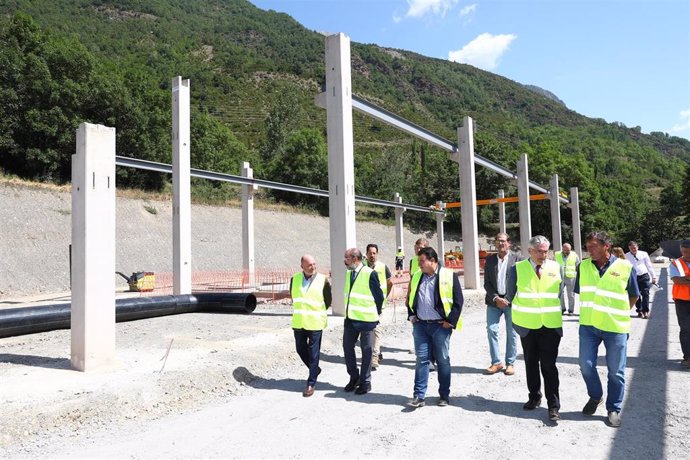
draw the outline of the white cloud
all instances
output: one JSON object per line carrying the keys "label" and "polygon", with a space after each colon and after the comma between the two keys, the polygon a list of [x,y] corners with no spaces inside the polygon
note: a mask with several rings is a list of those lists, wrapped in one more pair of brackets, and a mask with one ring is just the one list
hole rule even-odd
{"label": "white cloud", "polygon": [[460,18],[461,17],[469,15],[471,13],[475,12],[477,7],[477,3],[463,7],[459,14]]}
{"label": "white cloud", "polygon": [[[446,13],[450,10],[457,4],[458,0],[407,0],[408,6],[408,10],[403,17],[406,18],[420,18],[430,13],[437,16],[445,17]],[[397,15],[394,15],[394,21],[398,22],[403,19],[403,18]]]}
{"label": "white cloud", "polygon": [[492,70],[497,67],[499,58],[507,51],[512,41],[516,39],[518,35],[510,34],[493,35],[489,33],[483,33],[457,51],[450,51],[448,54],[448,60],[456,62],[469,64],[487,70]]}
{"label": "white cloud", "polygon": [[669,130],[671,133],[675,133],[690,130],[690,110],[683,110],[678,113],[681,120],[681,123],[676,124]]}

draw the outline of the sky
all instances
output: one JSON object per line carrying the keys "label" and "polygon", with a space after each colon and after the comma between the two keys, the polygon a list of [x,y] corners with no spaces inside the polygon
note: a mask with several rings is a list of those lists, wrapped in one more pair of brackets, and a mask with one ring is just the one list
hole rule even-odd
{"label": "sky", "polygon": [[602,118],[609,122],[621,122],[629,127],[640,126],[644,133],[658,131],[690,139],[690,0],[320,0],[249,0],[258,7],[287,13],[307,28],[325,33],[344,32],[352,41],[412,51],[431,57],[469,64],[524,84],[532,84],[552,92],[572,110],[592,118]]}

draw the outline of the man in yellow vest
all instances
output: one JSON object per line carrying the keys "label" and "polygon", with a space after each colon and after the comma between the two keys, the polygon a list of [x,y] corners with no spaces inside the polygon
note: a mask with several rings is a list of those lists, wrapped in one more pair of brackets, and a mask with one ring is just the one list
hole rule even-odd
{"label": "man in yellow vest", "polygon": [[429,242],[424,238],[420,238],[415,242],[414,249],[414,253],[415,255],[411,258],[410,263],[410,268],[409,273],[411,278],[420,268],[418,260],[419,258],[419,254],[420,250],[424,248],[429,246]]}
{"label": "man in yellow vest", "polygon": [[538,235],[529,239],[529,258],[515,264],[510,270],[508,277],[506,299],[512,303],[512,317],[513,327],[520,337],[524,355],[527,385],[529,392],[528,400],[522,407],[526,410],[534,410],[542,404],[540,369],[544,379],[544,387],[547,403],[549,420],[556,422],[560,420],[559,378],[556,363],[560,341],[563,334],[559,295],[561,287],[561,269],[557,263],[547,259],[550,243],[546,237]]}
{"label": "man in yellow vest", "polygon": [[401,246],[400,245],[397,249],[395,256],[395,265],[396,277],[401,277],[403,272],[405,255],[403,250]]}
{"label": "man in yellow vest", "polygon": [[[387,265],[382,262],[378,261],[378,245],[371,243],[366,246],[367,266],[377,273],[382,291],[385,299],[387,299],[391,292],[393,286],[391,273]],[[374,331],[374,338],[372,354],[372,370],[376,370],[381,360],[383,359],[381,351],[382,329],[380,321]],[[386,301],[384,300],[382,308],[386,307]]]}
{"label": "man in yellow vest", "polygon": [[683,358],[681,362],[681,367],[690,368],[690,240],[681,240],[680,247],[681,257],[672,261],[669,270],[669,275],[673,283],[673,289],[672,294],[675,304],[677,318],[680,328],[680,332],[679,336]]}
{"label": "man in yellow vest", "polygon": [[591,258],[583,260],[578,269],[574,291],[580,295],[579,340],[579,366],[587,388],[589,399],[582,411],[585,415],[592,416],[602,402],[603,391],[600,379],[596,368],[599,344],[604,343],[608,373],[606,408],[608,413],[608,425],[618,428],[621,424],[620,414],[624,393],[628,335],[630,330],[630,310],[635,304],[639,295],[635,269],[627,260],[617,258],[611,254],[611,238],[606,232],[596,231],[589,234],[586,239],[586,248]]}
{"label": "man in yellow vest", "polygon": [[[343,347],[345,360],[350,380],[343,390],[347,392],[355,391],[357,395],[365,394],[371,391],[371,368],[374,331],[379,321],[384,298],[380,285],[379,278],[372,269],[362,264],[363,255],[358,248],[351,248],[345,251],[344,262],[347,268],[345,284],[344,301],[346,311],[343,332]],[[355,352],[355,344],[359,338],[362,356],[361,365],[361,370],[358,370]]]}
{"label": "man in yellow vest", "polygon": [[313,395],[317,378],[321,371],[319,364],[322,332],[327,326],[327,310],[331,304],[332,296],[330,283],[327,276],[316,272],[316,263],[313,256],[305,253],[300,262],[302,271],[292,276],[290,283],[290,293],[293,305],[292,327],[294,332],[296,351],[309,370],[309,374],[303,396],[308,397]]}
{"label": "man in yellow vest", "polygon": [[448,406],[451,380],[451,367],[449,355],[449,344],[453,329],[462,327],[461,313],[463,304],[463,296],[459,280],[452,270],[439,266],[437,252],[429,246],[419,250],[419,271],[413,276],[407,301],[409,321],[413,324],[413,334],[416,358],[413,398],[408,403],[409,407],[418,408],[425,405],[425,396],[428,384],[431,351],[433,350],[437,363],[439,386],[439,406]]}
{"label": "man in yellow vest", "polygon": [[561,308],[562,313],[566,314],[566,297],[567,299],[567,312],[570,317],[574,312],[575,299],[573,291],[577,272],[577,267],[580,262],[577,253],[571,251],[571,247],[569,243],[563,243],[561,251],[556,252],[554,259],[562,268],[564,276],[562,281]]}

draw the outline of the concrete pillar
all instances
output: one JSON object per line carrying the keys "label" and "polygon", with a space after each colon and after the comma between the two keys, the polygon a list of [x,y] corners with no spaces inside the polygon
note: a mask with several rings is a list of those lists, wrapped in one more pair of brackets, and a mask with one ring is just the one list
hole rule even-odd
{"label": "concrete pillar", "polygon": [[191,194],[190,149],[190,80],[184,80],[179,76],[172,79],[172,104],[173,112],[172,116],[173,172],[173,294],[178,295],[192,294],[191,262]]}
{"label": "concrete pillar", "polygon": [[115,363],[115,243],[116,239],[115,174],[116,129],[82,122],[77,131],[76,154],[72,156],[72,261],[71,278],[72,282],[71,301],[71,366],[80,371],[89,371],[111,366]]}
{"label": "concrete pillar", "polygon": [[529,195],[530,195],[528,171],[528,159],[526,154],[522,154],[520,159],[517,164],[517,183],[519,207],[520,246],[521,245],[522,254],[527,258],[527,250],[529,246],[529,241],[532,235],[531,230],[530,201]]}
{"label": "concrete pillar", "polygon": [[[498,202],[499,224],[499,232],[506,233],[506,224],[505,203],[503,202]],[[498,198],[505,198],[504,190],[498,190]]]}
{"label": "concrete pillar", "polygon": [[[254,185],[242,185],[242,216],[243,268],[247,280],[247,284],[252,287],[256,285],[255,274],[255,243],[254,220],[254,193],[257,187]],[[242,169],[242,177],[253,178],[253,170],[250,166],[250,162],[243,162]]]}
{"label": "concrete pillar", "polygon": [[559,191],[558,175],[554,174],[551,179],[550,184],[550,207],[551,213],[552,235],[552,247],[555,252],[561,250],[562,243],[561,222],[560,210]]}
{"label": "concrete pillar", "polygon": [[579,193],[577,187],[572,187],[570,190],[570,198],[572,214],[573,247],[573,249],[582,260],[582,250],[581,231],[579,207]]}
{"label": "concrete pillar", "polygon": [[[404,241],[403,234],[404,236],[403,218],[404,208],[395,208],[395,228],[396,252],[398,247],[405,249],[404,248]],[[399,193],[395,192],[394,201],[397,203],[402,204],[402,199]]]}
{"label": "concrete pillar", "polygon": [[346,269],[342,261],[346,249],[356,246],[354,175],[352,108],[350,38],[340,33],[326,37],[326,94],[328,157],[329,195],[330,252],[333,295],[332,309],[334,314],[342,316],[345,312],[343,295]]}
{"label": "concrete pillar", "polygon": [[[445,261],[444,255],[445,253],[444,238],[444,224],[445,212],[437,212],[435,216],[436,217],[437,235],[437,253],[439,257],[439,261],[443,266]],[[445,204],[441,201],[437,201],[436,204],[437,208],[443,211],[445,210]]]}
{"label": "concrete pillar", "polygon": [[472,117],[464,117],[462,127],[457,130],[459,148],[457,154],[452,154],[451,159],[459,163],[460,189],[460,197],[462,204],[461,213],[464,269],[464,287],[468,289],[476,289],[480,287],[479,256],[476,192],[474,143],[473,138],[474,133]]}

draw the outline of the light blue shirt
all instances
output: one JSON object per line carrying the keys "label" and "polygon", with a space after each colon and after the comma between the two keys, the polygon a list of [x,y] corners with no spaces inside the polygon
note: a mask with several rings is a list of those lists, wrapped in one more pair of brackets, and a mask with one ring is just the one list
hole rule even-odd
{"label": "light blue shirt", "polygon": [[438,270],[431,276],[423,273],[418,287],[417,302],[417,318],[421,320],[442,320],[441,316],[435,309],[435,300],[434,295],[438,278]]}

